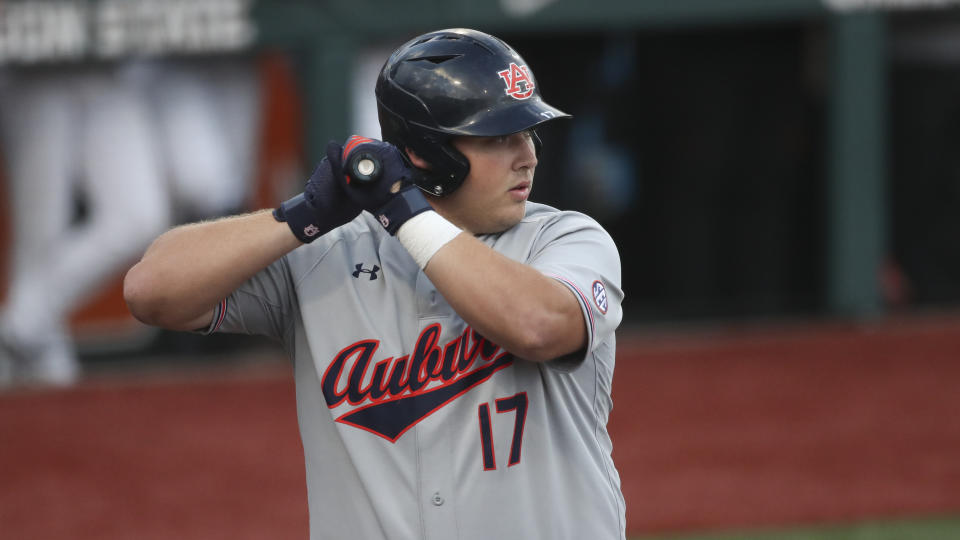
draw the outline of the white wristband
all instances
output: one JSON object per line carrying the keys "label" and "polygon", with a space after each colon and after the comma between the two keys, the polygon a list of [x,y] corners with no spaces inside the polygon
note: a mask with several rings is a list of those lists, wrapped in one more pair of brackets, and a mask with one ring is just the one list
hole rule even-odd
{"label": "white wristband", "polygon": [[429,261],[438,250],[463,231],[434,211],[426,211],[412,217],[401,226],[395,235],[413,258],[421,269],[424,269]]}

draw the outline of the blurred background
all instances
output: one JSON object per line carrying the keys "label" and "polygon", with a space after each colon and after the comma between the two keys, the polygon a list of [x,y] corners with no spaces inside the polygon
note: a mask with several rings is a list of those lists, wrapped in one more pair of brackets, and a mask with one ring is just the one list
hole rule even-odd
{"label": "blurred background", "polygon": [[960,373],[960,5],[950,0],[405,0],[193,0],[5,0],[0,3],[0,270],[5,292],[0,324],[0,538],[218,538],[305,537],[306,508],[290,372],[272,343],[234,336],[202,336],[151,329],[131,319],[122,300],[122,275],[159,233],[177,224],[273,206],[298,191],[329,139],[379,135],[372,86],[388,53],[417,33],[452,26],[479,28],[511,43],[531,66],[545,100],[575,117],[539,130],[545,146],[532,199],[594,216],[611,233],[620,250],[625,298],[611,428],[627,501],[630,538],[960,538],[960,399],[951,384]]}

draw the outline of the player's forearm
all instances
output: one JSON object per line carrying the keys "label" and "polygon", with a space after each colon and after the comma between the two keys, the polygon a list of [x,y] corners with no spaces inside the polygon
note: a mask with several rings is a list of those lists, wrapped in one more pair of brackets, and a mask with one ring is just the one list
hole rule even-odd
{"label": "player's forearm", "polygon": [[172,329],[186,330],[203,326],[207,321],[202,321],[204,314],[210,313],[219,302],[257,272],[300,245],[286,224],[276,222],[268,210],[256,213],[181,226],[166,232],[154,241],[141,260],[128,271],[124,281],[124,295],[132,314],[145,323]]}
{"label": "player's forearm", "polygon": [[578,302],[572,292],[555,280],[530,267],[507,258],[491,249],[468,234],[461,234],[435,253],[424,270],[431,281],[460,316],[480,333],[519,357],[533,361],[547,361],[576,351],[586,344],[586,328]]}

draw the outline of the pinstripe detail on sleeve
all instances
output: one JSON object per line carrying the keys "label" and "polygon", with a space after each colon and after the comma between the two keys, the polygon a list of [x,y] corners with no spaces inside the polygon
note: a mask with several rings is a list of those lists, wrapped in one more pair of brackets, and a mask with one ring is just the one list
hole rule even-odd
{"label": "pinstripe detail on sleeve", "polygon": [[227,299],[225,298],[217,305],[217,312],[215,316],[215,321],[212,326],[210,332],[211,333],[217,332],[224,320],[227,312]]}

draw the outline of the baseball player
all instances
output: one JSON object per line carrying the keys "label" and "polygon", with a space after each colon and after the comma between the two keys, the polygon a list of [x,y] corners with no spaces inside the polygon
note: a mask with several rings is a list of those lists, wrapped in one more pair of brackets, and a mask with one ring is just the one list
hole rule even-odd
{"label": "baseball player", "polygon": [[542,101],[533,72],[515,51],[499,39],[474,30],[456,29],[427,33],[404,44],[388,58],[377,81],[376,91],[383,142],[353,136],[343,147],[333,142],[301,194],[270,210],[172,229],[159,237],[126,276],[125,293],[132,312],[146,322],[174,329],[262,334],[280,341],[294,362],[299,425],[305,454],[311,538],[418,539],[623,539],[625,532],[625,506],[606,428],[615,355],[614,332],[622,317],[619,255],[609,235],[592,218],[527,201],[541,144],[533,128],[566,114]]}

